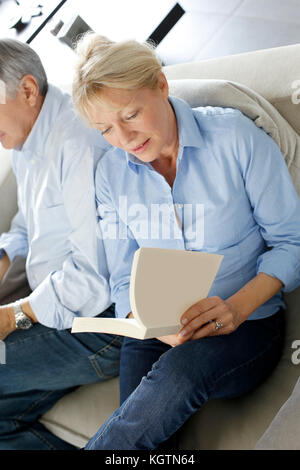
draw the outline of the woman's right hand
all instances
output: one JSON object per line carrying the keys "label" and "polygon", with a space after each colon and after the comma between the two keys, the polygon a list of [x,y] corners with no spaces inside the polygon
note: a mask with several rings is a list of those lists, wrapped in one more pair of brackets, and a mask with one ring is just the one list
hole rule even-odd
{"label": "woman's right hand", "polygon": [[193,335],[193,333],[189,334],[191,335],[180,336],[179,334],[175,334],[166,336],[158,337],[157,339],[173,347],[177,346],[186,342],[189,340],[190,340]]}
{"label": "woman's right hand", "polygon": [[[174,347],[187,341],[192,337],[193,333],[189,334],[191,335],[179,336],[179,334],[175,334],[166,336],[159,337],[157,338],[158,340],[163,342],[166,344],[171,345],[169,346]],[[131,311],[127,316],[127,318],[134,318],[134,317]]]}

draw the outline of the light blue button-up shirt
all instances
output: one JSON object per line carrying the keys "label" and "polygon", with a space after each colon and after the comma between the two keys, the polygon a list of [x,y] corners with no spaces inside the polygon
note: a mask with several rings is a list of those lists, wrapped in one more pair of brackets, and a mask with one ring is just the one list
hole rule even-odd
{"label": "light blue button-up shirt", "polygon": [[94,174],[96,163],[109,146],[97,131],[87,128],[74,113],[71,98],[55,87],[50,85],[40,113],[30,134],[21,149],[13,151],[12,166],[17,179],[18,195],[18,212],[12,222],[10,231],[0,236],[0,247],[4,248],[12,262],[18,254],[26,259],[26,268],[29,285],[33,291],[28,299],[39,322],[49,327],[60,329],[71,328],[74,316],[91,316],[99,314],[111,304],[106,261],[103,245],[96,235],[97,228],[94,183]]}
{"label": "light blue button-up shirt", "polygon": [[[134,252],[142,246],[213,252],[224,255],[219,271],[209,293],[225,299],[231,296],[261,271],[280,280],[284,283],[283,291],[293,290],[300,282],[300,200],[294,188],[286,165],[278,147],[271,138],[238,110],[227,108],[203,107],[192,110],[183,100],[170,98],[177,118],[179,137],[179,147],[176,176],[172,189],[161,174],[154,170],[150,163],[143,163],[134,156],[119,149],[110,149],[99,163],[96,172],[96,190],[99,221],[99,234],[104,240],[111,279],[112,300],[116,303],[117,316],[124,317],[131,311],[129,300],[129,279]],[[284,304],[281,291],[251,314],[250,319],[264,318],[274,313]],[[156,216],[160,209],[162,217]]]}

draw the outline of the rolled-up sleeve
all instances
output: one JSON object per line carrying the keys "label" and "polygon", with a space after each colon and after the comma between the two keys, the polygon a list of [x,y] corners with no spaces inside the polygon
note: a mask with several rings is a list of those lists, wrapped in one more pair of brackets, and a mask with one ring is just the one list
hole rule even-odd
{"label": "rolled-up sleeve", "polygon": [[286,164],[280,150],[272,138],[259,128],[249,119],[241,114],[237,122],[237,156],[245,182],[245,186],[253,211],[253,216],[260,228],[261,234],[269,249],[257,258],[257,273],[265,273],[280,280],[284,284],[283,291],[288,292],[296,288],[300,283],[300,200],[294,186]]}

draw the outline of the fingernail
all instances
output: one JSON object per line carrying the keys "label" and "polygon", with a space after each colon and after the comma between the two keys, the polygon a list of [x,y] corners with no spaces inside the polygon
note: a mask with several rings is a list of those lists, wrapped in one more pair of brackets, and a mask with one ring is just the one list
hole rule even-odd
{"label": "fingernail", "polygon": [[182,330],[179,334],[180,337],[181,335],[181,337],[187,334],[187,331],[186,330]]}
{"label": "fingernail", "polygon": [[183,319],[182,319],[181,323],[184,324],[185,324],[189,321],[185,318]]}

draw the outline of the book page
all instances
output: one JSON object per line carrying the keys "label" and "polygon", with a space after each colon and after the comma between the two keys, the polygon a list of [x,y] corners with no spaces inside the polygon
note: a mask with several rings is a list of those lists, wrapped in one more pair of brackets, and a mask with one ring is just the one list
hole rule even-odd
{"label": "book page", "polygon": [[76,317],[73,322],[71,333],[88,332],[100,333],[115,334],[123,336],[128,336],[143,339],[145,335],[145,329],[139,325],[135,319],[119,318],[91,317]]}
{"label": "book page", "polygon": [[135,253],[130,282],[130,300],[133,316],[148,329],[170,326],[180,325],[180,317],[191,306],[207,296],[222,260],[223,255],[193,251],[153,248],[142,247]]}

